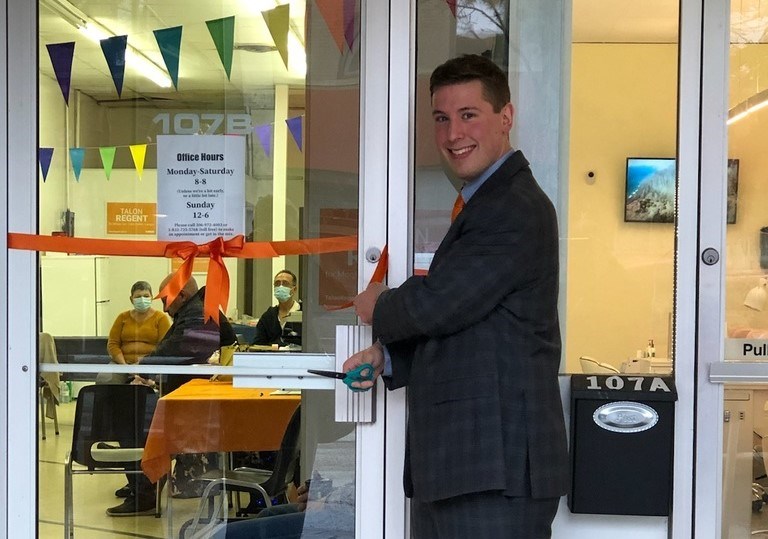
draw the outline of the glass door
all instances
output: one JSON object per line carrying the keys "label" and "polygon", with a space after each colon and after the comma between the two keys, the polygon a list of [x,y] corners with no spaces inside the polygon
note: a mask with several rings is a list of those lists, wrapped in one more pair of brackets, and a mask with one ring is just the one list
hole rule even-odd
{"label": "glass door", "polygon": [[[310,536],[369,537],[382,533],[382,520],[358,517],[363,503],[382,506],[380,489],[356,473],[361,458],[369,465],[383,459],[383,424],[369,408],[378,402],[367,394],[366,429],[356,427],[358,418],[336,415],[332,385],[307,383],[307,367],[337,368],[337,326],[355,325],[354,313],[339,308],[371,277],[377,257],[357,257],[359,248],[382,247],[385,214],[367,199],[386,197],[386,178],[362,170],[386,170],[386,146],[372,147],[366,141],[366,125],[386,125],[386,107],[360,113],[368,88],[388,86],[387,72],[365,69],[388,49],[387,12],[364,2],[159,2],[134,6],[66,0],[40,0],[36,10],[17,5],[11,12],[19,27],[37,28],[35,35],[20,33],[21,43],[37,44],[38,70],[18,85],[39,99],[26,103],[14,117],[20,138],[37,139],[36,168],[20,146],[19,169],[38,178],[8,193],[15,210],[11,231],[11,288],[37,299],[8,334],[35,361],[16,372],[15,402],[28,405],[17,431],[29,446],[12,448],[20,475],[37,474],[23,488],[10,513],[37,514],[37,536],[209,537],[233,527],[246,533],[272,526]],[[232,383],[287,364],[302,375],[286,385]],[[266,521],[265,510],[282,516]]]}
{"label": "glass door", "polygon": [[724,363],[712,365],[712,381],[724,382],[722,426],[722,537],[768,537],[766,464],[768,453],[768,373],[765,362],[768,345],[768,319],[766,315],[768,252],[763,171],[766,165],[765,154],[757,142],[768,125],[764,109],[768,92],[766,73],[768,66],[762,53],[766,38],[768,7],[759,2],[731,1],[730,6],[729,44],[726,54],[728,76],[725,91],[727,111],[720,113],[725,125],[720,127],[727,135],[727,151],[719,152],[712,184],[717,195],[725,231],[722,309],[722,344]]}

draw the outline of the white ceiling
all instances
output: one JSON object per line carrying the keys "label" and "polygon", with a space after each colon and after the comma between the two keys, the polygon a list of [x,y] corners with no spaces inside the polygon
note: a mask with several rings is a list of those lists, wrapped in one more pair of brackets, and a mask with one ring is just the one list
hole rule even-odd
{"label": "white ceiling", "polygon": [[[222,99],[242,103],[259,88],[270,88],[277,82],[302,87],[303,75],[287,71],[278,52],[253,52],[241,49],[234,52],[231,80],[228,80],[204,21],[236,14],[235,44],[250,49],[273,46],[273,42],[261,13],[285,0],[135,0],[129,2],[102,0],[71,0],[77,8],[117,35],[127,34],[130,45],[140,50],[161,68],[165,66],[151,30],[183,25],[179,79],[179,90],[160,88],[127,66],[122,99],[119,100],[99,45],[79,33],[74,26],[41,3],[39,40],[41,74],[53,78],[53,70],[44,45],[73,40],[77,42],[72,73],[72,89],[79,89],[98,100],[129,104],[135,99],[166,98],[186,104],[221,104]],[[572,39],[578,43],[622,42],[637,43],[673,43],[677,41],[678,25],[678,0],[573,0]],[[763,42],[768,20],[768,0],[764,8],[760,0],[732,0],[732,42]],[[290,0],[291,25],[303,43],[305,0]]]}

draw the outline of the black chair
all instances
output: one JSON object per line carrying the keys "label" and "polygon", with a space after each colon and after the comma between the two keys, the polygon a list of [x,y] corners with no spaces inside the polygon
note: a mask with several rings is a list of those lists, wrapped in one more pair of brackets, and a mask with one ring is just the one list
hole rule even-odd
{"label": "black chair", "polygon": [[[180,531],[180,538],[205,538],[221,520],[227,519],[228,507],[228,493],[249,493],[252,502],[235,516],[242,517],[248,514],[254,514],[274,503],[286,503],[286,487],[298,477],[300,450],[299,435],[301,423],[301,406],[299,405],[293,414],[287,426],[279,449],[276,454],[274,470],[263,470],[251,468],[238,468],[234,470],[213,470],[204,474],[196,479],[208,483],[202,494],[195,517],[184,525]],[[202,515],[207,512],[207,517]]]}
{"label": "black chair", "polygon": [[[76,405],[71,449],[65,458],[64,537],[71,538],[74,532],[73,491],[72,479],[74,474],[141,474],[140,463],[145,443],[157,402],[157,395],[150,387],[139,385],[120,385],[104,384],[83,387],[79,392]],[[98,447],[102,442],[111,447],[102,449]],[[160,515],[157,505],[156,516]]]}

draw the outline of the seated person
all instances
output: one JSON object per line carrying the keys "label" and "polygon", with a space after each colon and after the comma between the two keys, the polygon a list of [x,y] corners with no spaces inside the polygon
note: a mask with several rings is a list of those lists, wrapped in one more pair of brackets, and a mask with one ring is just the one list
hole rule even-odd
{"label": "seated person", "polygon": [[[311,487],[311,493],[307,483],[297,490],[298,498],[296,503],[273,506],[261,511],[255,518],[227,523],[220,526],[212,537],[218,539],[326,539],[330,537],[341,539],[353,539],[355,532],[355,484],[351,483],[338,487],[329,486],[321,490]],[[312,482],[332,483],[322,480],[316,473]]]}
{"label": "seated person", "polygon": [[290,322],[291,313],[301,310],[301,304],[295,297],[296,293],[297,277],[290,271],[286,269],[278,272],[274,279],[274,295],[278,302],[278,305],[270,307],[259,318],[256,328],[256,334],[252,344],[261,345],[271,345],[276,344],[281,346],[289,344],[301,345],[301,322]]}
{"label": "seated person", "polygon": [[[133,309],[120,313],[114,322],[109,334],[107,347],[112,363],[119,364],[135,364],[144,356],[151,352],[166,334],[171,325],[169,318],[162,312],[155,310],[151,306],[153,296],[151,286],[147,281],[138,281],[131,286],[130,299],[133,305]],[[127,381],[128,376],[124,374],[108,375],[108,381],[114,383],[121,383]]]}
{"label": "seated person", "polygon": [[[236,337],[225,315],[219,311],[219,325],[212,321],[205,322],[203,310],[205,287],[199,289],[194,277],[190,279],[173,302],[169,303],[163,298],[164,310],[174,319],[171,327],[152,352],[141,359],[139,363],[162,363],[164,357],[172,364],[191,364],[206,363],[209,357],[221,347],[235,343]],[[129,485],[115,492],[116,497],[125,497],[124,503],[107,509],[108,516],[130,516],[153,513],[155,505],[155,489],[144,474],[129,474]],[[204,485],[192,485],[194,477],[207,471],[215,455],[181,454],[177,456],[171,483],[175,495],[182,497],[198,496]],[[191,375],[168,375],[162,390],[167,393],[196,377]],[[155,386],[154,381],[137,375],[132,382]],[[173,274],[164,279],[160,286],[160,291],[169,282]]]}

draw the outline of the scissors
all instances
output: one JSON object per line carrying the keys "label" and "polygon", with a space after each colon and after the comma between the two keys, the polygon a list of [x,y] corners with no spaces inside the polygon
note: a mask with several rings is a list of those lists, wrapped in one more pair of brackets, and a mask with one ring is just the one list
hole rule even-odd
{"label": "scissors", "polygon": [[372,381],[374,377],[375,370],[371,364],[365,363],[347,372],[341,372],[320,370],[308,369],[308,373],[326,377],[334,378],[342,380],[345,385],[351,390],[357,392],[366,391],[371,388],[363,388],[353,387],[351,384],[355,382]]}

